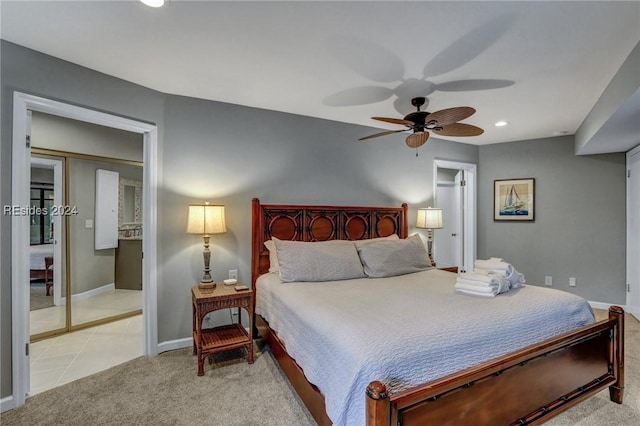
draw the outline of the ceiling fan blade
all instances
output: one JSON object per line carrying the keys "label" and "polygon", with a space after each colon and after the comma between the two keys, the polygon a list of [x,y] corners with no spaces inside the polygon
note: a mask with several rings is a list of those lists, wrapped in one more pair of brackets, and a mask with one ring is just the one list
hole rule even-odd
{"label": "ceiling fan blade", "polygon": [[454,123],[449,125],[443,126],[442,130],[431,130],[436,134],[444,136],[458,136],[462,137],[471,136],[476,136],[481,135],[484,131],[483,129],[476,126],[471,125],[462,123]]}
{"label": "ceiling fan blade", "polygon": [[372,117],[372,120],[373,119],[390,123],[396,124],[400,124],[409,126],[413,126],[415,124],[412,122],[407,120],[395,118],[381,117]]}
{"label": "ceiling fan blade", "polygon": [[429,133],[427,132],[417,132],[410,135],[406,138],[406,144],[411,148],[416,148],[426,143],[426,142],[429,137]]}
{"label": "ceiling fan blade", "polygon": [[460,80],[447,82],[438,84],[435,86],[435,90],[450,92],[471,91],[479,91],[497,89],[512,86],[516,82],[509,80],[487,79],[470,79],[466,80]]}
{"label": "ceiling fan blade", "polygon": [[401,129],[403,130],[387,131],[371,135],[361,138],[357,139],[361,141],[363,140],[366,140],[374,138],[388,135],[392,134],[406,131],[406,129]]}
{"label": "ceiling fan blade", "polygon": [[426,121],[428,123],[434,120],[438,126],[446,126],[457,122],[469,117],[474,114],[476,110],[473,107],[457,107],[440,110],[430,114],[427,116]]}
{"label": "ceiling fan blade", "polygon": [[363,86],[348,89],[335,93],[324,98],[322,102],[326,105],[333,106],[351,106],[362,105],[380,102],[385,100],[392,96],[394,90],[379,86]]}

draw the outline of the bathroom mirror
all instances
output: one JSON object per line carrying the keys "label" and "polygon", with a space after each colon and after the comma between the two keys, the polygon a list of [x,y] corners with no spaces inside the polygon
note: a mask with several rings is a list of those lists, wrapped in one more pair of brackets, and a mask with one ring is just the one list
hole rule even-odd
{"label": "bathroom mirror", "polygon": [[125,225],[140,225],[142,222],[142,181],[124,178],[120,178],[119,185],[119,224],[121,228]]}

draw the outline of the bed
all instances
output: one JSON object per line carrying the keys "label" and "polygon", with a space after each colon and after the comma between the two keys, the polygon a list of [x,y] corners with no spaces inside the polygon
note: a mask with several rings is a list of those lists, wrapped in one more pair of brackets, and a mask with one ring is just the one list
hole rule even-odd
{"label": "bed", "polygon": [[[623,336],[623,311],[618,307],[611,307],[608,320],[594,323],[590,309],[584,300],[569,294],[535,286],[528,286],[487,301],[452,292],[455,274],[433,269],[382,279],[358,278],[342,281],[280,283],[277,274],[270,274],[270,253],[263,244],[273,237],[285,241],[363,240],[390,236],[407,237],[407,206],[393,207],[265,205],[253,199],[252,284],[256,292],[257,330],[267,342],[274,356],[318,424],[416,425],[433,424],[539,424],[608,386],[612,400],[621,404],[624,385]],[[477,322],[498,322],[513,326],[509,333],[517,337],[508,345],[495,345],[494,323],[489,327],[476,327],[460,312],[478,308],[474,315],[490,315]],[[407,326],[419,321],[408,313],[419,310],[421,302],[423,310],[435,313],[425,324],[436,322],[439,336],[423,334],[422,326]],[[526,315],[529,328],[508,320],[512,303],[525,300],[535,307]],[[550,291],[561,296],[553,310],[558,319],[543,324],[549,299]],[[471,355],[459,350],[463,344],[480,349]],[[406,300],[406,294],[421,294],[429,287],[428,295]],[[404,309],[388,312],[385,306],[394,304]],[[360,312],[346,302],[355,300],[361,306]],[[384,305],[376,305],[374,294],[381,295]],[[406,287],[403,299],[395,293],[402,286]],[[462,354],[463,362],[453,361],[455,353]],[[293,331],[296,325],[302,325],[302,331]],[[327,331],[340,329],[332,336]],[[471,308],[475,303],[486,307]]]}
{"label": "bed", "polygon": [[29,250],[30,274],[30,279],[46,279],[46,272],[45,257],[53,257],[53,244],[45,244],[41,245],[31,245]]}

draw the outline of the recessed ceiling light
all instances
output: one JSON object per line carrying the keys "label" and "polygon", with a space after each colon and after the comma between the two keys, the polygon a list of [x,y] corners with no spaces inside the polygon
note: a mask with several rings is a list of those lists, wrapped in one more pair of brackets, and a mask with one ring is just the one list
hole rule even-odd
{"label": "recessed ceiling light", "polygon": [[158,7],[162,7],[164,4],[164,0],[139,0],[143,3],[148,6],[156,8]]}
{"label": "recessed ceiling light", "polygon": [[493,125],[496,127],[503,127],[507,125],[508,123],[507,121],[501,120],[502,121],[498,121]]}

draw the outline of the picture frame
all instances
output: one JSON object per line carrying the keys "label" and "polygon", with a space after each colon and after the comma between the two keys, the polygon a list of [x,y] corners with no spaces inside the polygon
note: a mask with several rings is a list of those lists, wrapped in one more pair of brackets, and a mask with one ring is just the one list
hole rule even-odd
{"label": "picture frame", "polygon": [[494,221],[534,221],[535,206],[534,202],[535,188],[535,178],[520,178],[518,179],[494,180]]}

